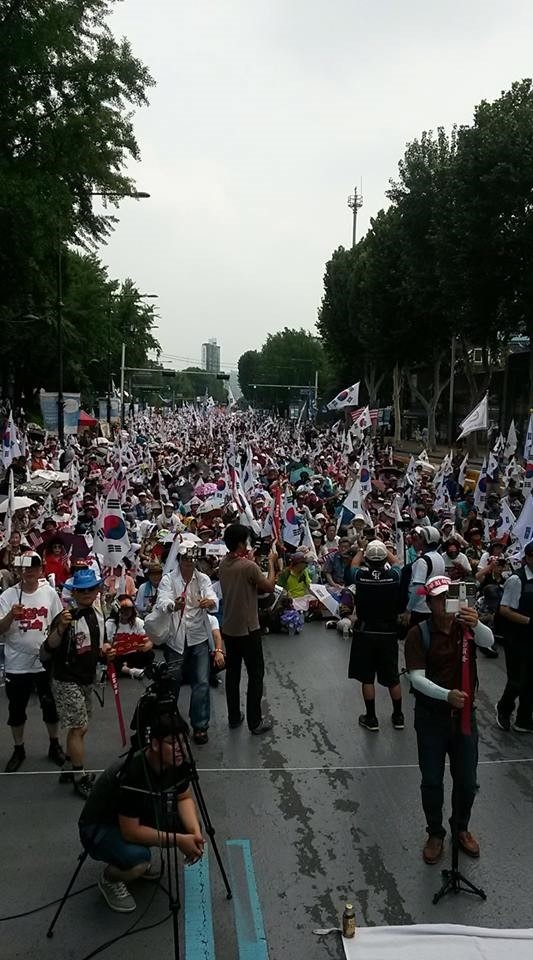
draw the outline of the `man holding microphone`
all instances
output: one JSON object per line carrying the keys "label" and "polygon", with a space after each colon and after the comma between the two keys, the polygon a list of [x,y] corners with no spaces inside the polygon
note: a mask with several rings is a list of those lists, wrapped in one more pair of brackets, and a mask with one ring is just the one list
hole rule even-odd
{"label": "man holding microphone", "polygon": [[411,628],[405,641],[405,657],[408,674],[415,693],[415,728],[417,736],[419,766],[422,776],[421,787],[422,803],[426,819],[428,836],[422,852],[425,863],[433,865],[442,857],[445,832],[443,826],[444,774],[446,754],[450,760],[450,771],[453,781],[451,827],[456,830],[460,849],[471,857],[479,857],[479,843],[468,830],[471,811],[477,788],[478,737],[474,706],[474,698],[477,680],[475,647],[492,647],[494,639],[491,629],[479,622],[477,611],[463,606],[455,613],[447,611],[447,598],[450,580],[441,574],[430,578],[422,589],[430,610],[430,619]]}

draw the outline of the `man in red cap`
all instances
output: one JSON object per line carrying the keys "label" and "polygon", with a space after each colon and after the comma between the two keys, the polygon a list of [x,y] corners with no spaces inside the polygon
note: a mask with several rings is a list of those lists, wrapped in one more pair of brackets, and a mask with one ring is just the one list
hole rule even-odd
{"label": "man in red cap", "polygon": [[447,599],[450,581],[445,575],[438,575],[430,578],[422,588],[430,610],[430,619],[410,628],[405,645],[406,665],[415,694],[415,728],[417,736],[419,766],[422,776],[421,787],[422,803],[426,819],[428,837],[423,849],[423,859],[428,864],[436,864],[442,855],[445,832],[443,826],[444,774],[446,754],[450,759],[450,770],[453,782],[451,827],[457,831],[459,847],[471,857],[479,857],[479,844],[468,829],[471,811],[477,788],[477,767],[478,741],[475,714],[472,709],[476,684],[475,646],[492,647],[494,640],[492,630],[479,622],[477,611],[465,606],[451,613]]}

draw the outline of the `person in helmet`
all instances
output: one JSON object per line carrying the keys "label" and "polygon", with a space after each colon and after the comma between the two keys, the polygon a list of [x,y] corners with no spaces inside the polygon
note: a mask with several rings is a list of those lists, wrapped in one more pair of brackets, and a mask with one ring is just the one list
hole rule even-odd
{"label": "person in helmet", "polygon": [[430,610],[424,595],[418,592],[425,584],[430,576],[445,575],[445,565],[443,557],[438,551],[440,540],[440,532],[435,526],[416,526],[413,531],[413,544],[420,554],[417,560],[413,563],[409,591],[407,610],[409,614],[409,624],[412,626],[430,617]]}
{"label": "person in helmet", "polygon": [[388,688],[393,703],[392,724],[397,731],[405,728],[398,668],[398,616],[400,612],[400,579],[398,561],[381,540],[372,540],[367,545],[364,554],[365,565],[357,569],[355,575],[356,608],[357,624],[351,647],[348,676],[362,683],[362,694],[365,705],[365,713],[359,716],[359,725],[370,731],[378,732],[379,724],[375,709],[375,681]]}

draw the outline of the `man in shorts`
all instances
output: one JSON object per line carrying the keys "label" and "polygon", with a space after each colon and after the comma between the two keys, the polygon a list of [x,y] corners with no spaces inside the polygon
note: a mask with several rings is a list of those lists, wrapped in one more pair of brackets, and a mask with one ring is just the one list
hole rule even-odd
{"label": "man in shorts", "polygon": [[365,566],[358,569],[355,575],[357,624],[352,641],[348,676],[361,682],[366,712],[359,717],[359,725],[372,732],[380,731],[375,709],[375,682],[376,676],[379,684],[388,688],[392,702],[392,725],[397,731],[405,728],[398,668],[398,639],[397,622],[400,609],[400,578],[398,570],[393,564],[395,559],[381,540],[373,540],[367,546],[364,554]]}
{"label": "man in shorts", "polygon": [[91,712],[92,694],[97,662],[111,650],[111,645],[106,642],[104,620],[97,599],[102,582],[91,569],[76,570],[74,575],[65,585],[72,593],[73,607],[62,611],[53,621],[44,649],[50,654],[52,667],[52,688],[61,726],[67,730],[66,748],[72,767],[71,771],[61,773],[60,782],[74,782],[74,791],[86,800],[95,778],[84,770],[84,739],[88,728]]}
{"label": "man in shorts", "polygon": [[65,762],[65,756],[58,739],[58,719],[48,674],[40,659],[39,652],[49,627],[62,608],[56,592],[43,578],[42,561],[37,553],[28,551],[20,560],[21,583],[8,588],[0,595],[0,632],[4,643],[6,671],[5,684],[9,707],[8,724],[11,728],[14,744],[13,752],[5,768],[6,773],[15,773],[25,760],[24,734],[27,708],[32,692],[36,692],[40,703],[43,721],[47,727],[50,742],[48,753],[49,760],[61,767]]}

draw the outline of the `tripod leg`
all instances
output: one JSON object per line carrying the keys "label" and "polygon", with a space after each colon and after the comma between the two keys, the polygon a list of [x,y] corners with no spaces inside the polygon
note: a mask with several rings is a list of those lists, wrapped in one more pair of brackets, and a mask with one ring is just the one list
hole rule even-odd
{"label": "tripod leg", "polygon": [[46,935],[48,939],[53,938],[54,928],[61,913],[72,888],[83,865],[88,855],[88,851],[84,850],[79,854],[77,865],[70,881],[60,902],[48,929]]}
{"label": "tripod leg", "polygon": [[209,815],[205,801],[198,780],[193,778],[191,782],[193,790],[198,806],[199,812],[214,853],[226,891],[227,900],[232,900],[232,892],[228,877],[225,869],[215,837],[215,830]]}
{"label": "tripod leg", "polygon": [[480,897],[481,899],[486,900],[487,896],[485,892],[480,888],[476,886],[470,881],[466,878],[463,875],[459,874],[459,888],[465,892],[470,892]]}

